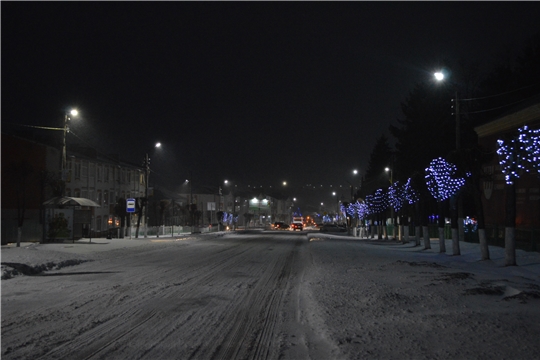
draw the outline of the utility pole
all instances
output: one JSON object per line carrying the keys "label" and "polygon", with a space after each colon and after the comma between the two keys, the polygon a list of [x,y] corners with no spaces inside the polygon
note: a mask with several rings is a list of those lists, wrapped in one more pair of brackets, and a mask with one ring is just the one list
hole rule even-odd
{"label": "utility pole", "polygon": [[145,227],[145,233],[144,237],[147,238],[148,226],[147,222],[148,220],[148,207],[149,201],[148,197],[149,179],[149,174],[150,170],[149,165],[149,160],[148,153],[146,153],[145,156],[145,163],[144,161],[145,169],[145,203],[143,206],[143,215]]}

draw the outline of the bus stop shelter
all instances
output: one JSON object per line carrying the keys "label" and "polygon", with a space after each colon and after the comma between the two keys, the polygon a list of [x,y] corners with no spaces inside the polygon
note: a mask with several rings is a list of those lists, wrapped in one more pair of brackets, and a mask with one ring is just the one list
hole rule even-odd
{"label": "bus stop shelter", "polygon": [[74,240],[90,234],[93,214],[93,209],[101,206],[88,198],[70,197],[54,197],[44,202],[45,211],[44,232],[44,239],[53,241],[69,239]]}

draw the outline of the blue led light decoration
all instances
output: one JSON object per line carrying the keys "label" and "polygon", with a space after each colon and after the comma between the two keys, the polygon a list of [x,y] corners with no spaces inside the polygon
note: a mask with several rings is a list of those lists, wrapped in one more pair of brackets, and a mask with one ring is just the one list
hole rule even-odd
{"label": "blue led light decoration", "polygon": [[347,214],[348,214],[353,217],[355,217],[357,213],[356,207],[355,205],[357,204],[353,203],[350,203],[347,209]]}
{"label": "blue led light decoration", "polygon": [[374,196],[372,195],[367,195],[364,200],[364,204],[366,205],[367,211],[368,214],[372,214],[376,213],[375,209],[374,200]]}
{"label": "blue led light decoration", "polygon": [[386,194],[383,189],[377,189],[373,196],[373,209],[375,213],[380,213],[384,211],[388,206],[388,202]]}
{"label": "blue led light decoration", "polygon": [[497,141],[499,146],[497,153],[500,158],[499,162],[507,184],[512,185],[514,181],[520,177],[520,172],[536,172],[540,175],[540,129],[533,130],[528,128],[528,125],[518,129],[518,136],[508,141],[500,140]]}
{"label": "blue led light decoration", "polygon": [[454,178],[457,169],[455,165],[447,162],[447,161],[440,157],[431,161],[429,167],[425,169],[426,174],[425,176],[428,189],[434,198],[438,201],[442,201],[454,195],[465,183],[465,178]]}
{"label": "blue led light decoration", "polygon": [[400,187],[399,181],[397,181],[390,186],[387,193],[388,203],[397,213],[401,209],[405,200],[406,190],[405,185]]}
{"label": "blue led light decoration", "polygon": [[405,201],[407,201],[409,205],[411,205],[415,203],[419,200],[419,196],[417,191],[413,188],[411,182],[411,178],[409,178],[404,186],[404,193]]}
{"label": "blue led light decoration", "polygon": [[361,202],[357,201],[353,206],[355,207],[356,213],[358,215],[358,219],[362,220],[368,216],[369,214],[369,209],[367,205],[363,202]]}

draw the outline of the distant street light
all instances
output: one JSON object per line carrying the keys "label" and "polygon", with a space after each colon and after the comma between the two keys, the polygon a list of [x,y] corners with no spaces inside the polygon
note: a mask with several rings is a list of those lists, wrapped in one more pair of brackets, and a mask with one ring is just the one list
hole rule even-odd
{"label": "distant street light", "polygon": [[[394,209],[391,205],[390,207],[391,217],[392,231],[392,235],[395,240],[396,234],[395,235],[394,217]],[[386,166],[385,171],[390,173],[390,178],[389,180],[391,185],[393,185],[393,172],[392,168],[387,167]]]}
{"label": "distant street light", "polygon": [[387,167],[386,166],[385,171],[390,173],[390,180],[389,178],[390,184],[393,184],[393,170],[391,168]]}

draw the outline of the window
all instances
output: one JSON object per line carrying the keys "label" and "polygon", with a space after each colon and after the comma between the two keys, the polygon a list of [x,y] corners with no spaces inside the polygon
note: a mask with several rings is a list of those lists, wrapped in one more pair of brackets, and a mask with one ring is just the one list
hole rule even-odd
{"label": "window", "polygon": [[98,182],[102,182],[103,181],[102,178],[102,166],[100,165],[98,165],[96,169],[96,173],[97,179]]}
{"label": "window", "polygon": [[67,197],[71,197],[71,190],[70,188],[66,188],[65,191],[65,193]]}
{"label": "window", "polygon": [[80,189],[75,189],[73,193],[74,195],[72,196],[77,197],[81,197],[81,193]]}
{"label": "window", "polygon": [[89,163],[89,179],[91,183],[93,183],[95,178],[96,172],[96,167],[94,163]]}
{"label": "window", "polygon": [[131,172],[132,171],[128,170],[126,176],[127,174],[127,183],[130,184],[131,182]]}
{"label": "window", "polygon": [[66,181],[67,183],[71,182],[72,178],[72,169],[73,163],[72,165],[72,160],[68,160],[66,166]]}
{"label": "window", "polygon": [[98,232],[102,230],[102,218],[101,216],[97,216],[96,219],[96,231],[98,231]]}
{"label": "window", "polygon": [[88,163],[83,161],[81,163],[81,177],[82,179],[86,179],[88,176]]}
{"label": "window", "polygon": [[116,198],[115,193],[116,192],[112,191],[110,193],[110,203],[112,204],[116,204],[117,199]]}
{"label": "window", "polygon": [[103,195],[103,197],[104,205],[108,205],[109,203],[109,194],[108,190],[104,190]]}
{"label": "window", "polygon": [[102,192],[101,190],[97,190],[97,196],[96,200],[97,204],[102,205]]}
{"label": "window", "polygon": [[76,181],[81,179],[81,163],[80,161],[76,161],[74,165],[74,173]]}

